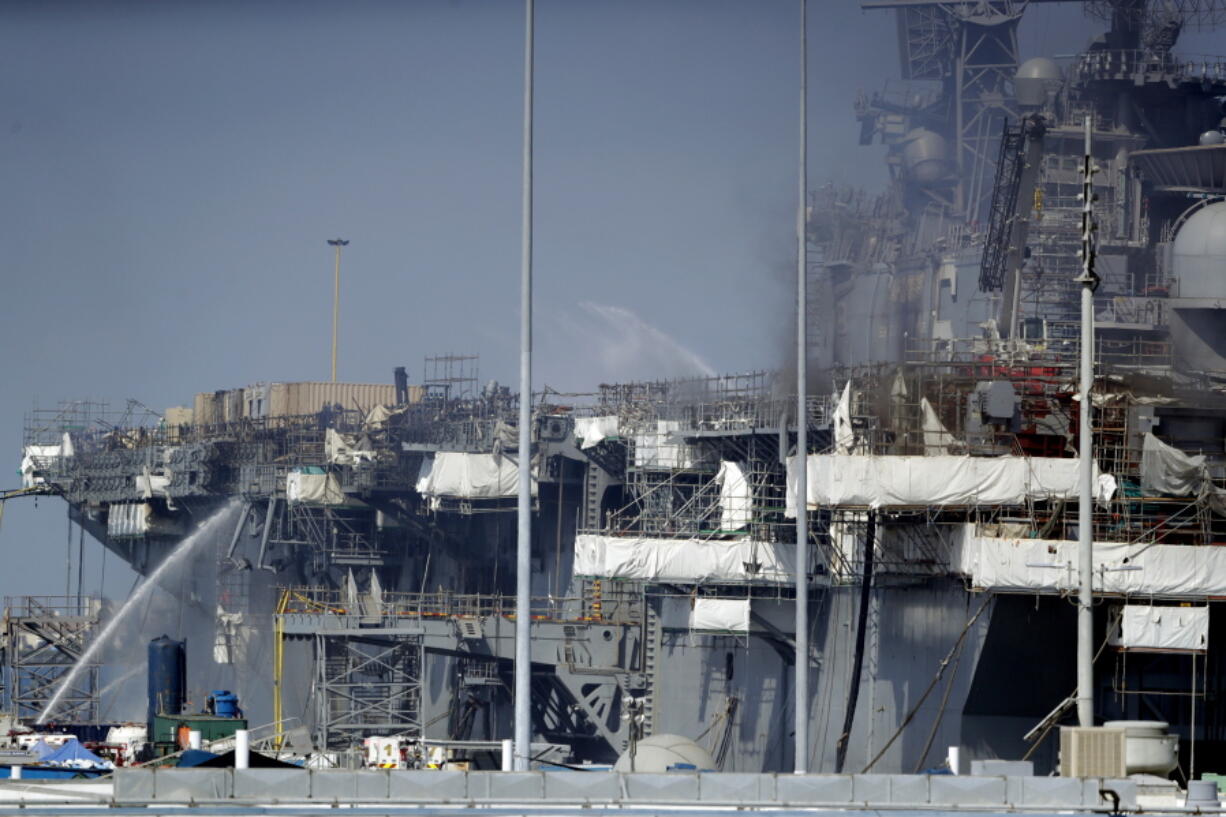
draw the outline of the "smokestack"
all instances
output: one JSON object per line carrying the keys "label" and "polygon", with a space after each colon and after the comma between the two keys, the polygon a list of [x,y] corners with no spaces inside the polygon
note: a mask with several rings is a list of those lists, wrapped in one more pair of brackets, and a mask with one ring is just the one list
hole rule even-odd
{"label": "smokestack", "polygon": [[405,367],[399,366],[394,369],[394,378],[396,401],[396,405],[405,405],[408,401],[408,377]]}

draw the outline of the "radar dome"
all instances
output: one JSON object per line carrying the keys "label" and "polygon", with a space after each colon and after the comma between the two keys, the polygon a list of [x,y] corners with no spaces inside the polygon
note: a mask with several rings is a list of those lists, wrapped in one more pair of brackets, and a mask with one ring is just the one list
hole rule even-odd
{"label": "radar dome", "polygon": [[1062,73],[1058,65],[1051,59],[1044,57],[1036,57],[1026,61],[1020,65],[1015,75],[1015,91],[1018,103],[1025,106],[1039,107],[1047,103],[1049,93],[1054,92],[1063,80]]}
{"label": "radar dome", "polygon": [[619,758],[612,769],[617,772],[628,772],[633,771],[640,772],[663,773],[680,766],[686,770],[706,771],[716,769],[715,761],[709,753],[693,741],[681,736],[669,734],[657,734],[638,741],[632,763],[629,749]]}
{"label": "radar dome", "polygon": [[1201,134],[1199,138],[1199,145],[1206,146],[1220,145],[1226,143],[1226,134],[1219,130],[1210,130]]}
{"label": "radar dome", "polygon": [[939,134],[924,128],[917,128],[907,133],[904,139],[902,158],[907,172],[914,181],[923,185],[933,184],[947,177],[951,171],[951,167],[946,140]]}
{"label": "radar dome", "polygon": [[1189,218],[1179,230],[1173,243],[1173,273],[1178,282],[1178,293],[1180,298],[1226,298],[1226,202],[1218,202],[1204,207]]}

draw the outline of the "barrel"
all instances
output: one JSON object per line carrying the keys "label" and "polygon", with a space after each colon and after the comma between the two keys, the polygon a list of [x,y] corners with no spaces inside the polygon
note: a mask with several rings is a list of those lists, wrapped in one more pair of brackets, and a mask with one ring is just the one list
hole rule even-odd
{"label": "barrel", "polygon": [[211,694],[213,701],[213,714],[219,717],[230,718],[234,718],[239,717],[238,704],[238,696],[228,690],[214,690]]}

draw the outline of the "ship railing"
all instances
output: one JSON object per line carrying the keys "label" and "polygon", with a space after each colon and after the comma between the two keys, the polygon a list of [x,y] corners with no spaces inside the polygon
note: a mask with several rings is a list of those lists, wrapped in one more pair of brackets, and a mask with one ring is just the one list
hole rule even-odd
{"label": "ship railing", "polygon": [[1138,77],[1146,77],[1154,80],[1170,77],[1177,81],[1193,81],[1226,82],[1226,57],[1205,55],[1186,55],[1152,49],[1096,49],[1082,54],[1078,60],[1075,70],[1077,78],[1082,81],[1105,80],[1134,80]]}
{"label": "ship railing", "polygon": [[1025,378],[1061,382],[1067,379],[1070,370],[1077,362],[1076,349],[1069,349],[1063,343],[1040,339],[1019,341],[1014,346],[1007,341],[978,338],[932,338],[908,337],[904,352],[907,363],[957,367],[961,373],[982,378],[1007,378],[1016,374]]}
{"label": "ship railing", "polygon": [[99,421],[84,425],[58,415],[43,419],[52,412],[40,411],[34,419],[27,420],[26,443],[59,443],[66,432],[70,436],[75,454],[229,440],[242,442],[276,440],[291,432],[317,434],[322,444],[324,427],[331,427],[345,434],[364,431],[363,414],[357,411],[333,412],[325,426],[319,413],[256,418],[242,418],[223,422],[174,425],[159,424],[113,425]]}
{"label": "ship railing", "polygon": [[101,599],[91,596],[5,596],[4,607],[7,618],[28,618],[45,617],[98,619],[101,611]]}
{"label": "ship railing", "polygon": [[[983,338],[936,339],[909,337],[905,351],[906,362],[957,368],[978,377],[1067,382],[1069,377],[1075,376],[1079,363],[1080,349],[1078,324],[1071,321],[1046,321],[1045,326],[1047,337],[1022,340],[1012,349],[1006,341],[995,341]],[[1173,349],[1168,341],[1140,337],[1114,338],[1099,336],[1095,344],[1095,365],[1101,375],[1103,368],[1170,368],[1173,364]]]}
{"label": "ship railing", "polygon": [[[290,587],[283,590],[282,616],[303,614],[365,617],[375,613],[389,619],[473,619],[496,618],[515,619],[516,601],[514,596],[495,594],[417,593],[383,591],[377,600],[366,594],[359,593],[357,598],[349,598],[345,591],[333,588],[309,587]],[[528,613],[533,620],[553,621],[638,621],[642,615],[642,594],[614,588],[603,588],[595,595],[576,597],[532,597]]]}
{"label": "ship railing", "polygon": [[[616,409],[604,405],[603,411],[619,416],[619,433],[624,438],[660,434],[659,422],[676,425],[664,433],[673,438],[677,438],[712,432],[776,432],[782,424],[795,427],[796,399],[793,394],[728,399],[629,404]],[[807,396],[808,426],[818,428],[828,425],[832,412],[832,399],[824,395]],[[598,416],[603,408],[598,407],[577,412],[577,416]]]}

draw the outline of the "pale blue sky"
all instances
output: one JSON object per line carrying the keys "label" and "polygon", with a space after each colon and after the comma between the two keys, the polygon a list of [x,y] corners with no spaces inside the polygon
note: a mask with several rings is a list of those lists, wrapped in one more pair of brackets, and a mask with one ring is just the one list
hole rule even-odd
{"label": "pale blue sky", "polygon": [[[138,399],[155,408],[190,402],[194,393],[264,380],[327,379],[333,236],[346,237],[339,372],[344,380],[386,382],[397,364],[418,379],[424,354],[479,352],[482,378],[516,379],[521,150],[522,4],[513,0],[365,2],[0,2],[0,226],[4,239],[0,325],[6,349],[0,404],[0,438],[9,440],[9,487],[15,484],[23,416],[36,399],[45,407],[65,398]],[[778,366],[790,314],[796,143],[796,3],[789,0],[538,0],[536,159],[537,382],[564,389],[588,388],[601,381],[684,373],[696,356],[719,372]],[[873,91],[898,72],[893,14],[861,12],[854,0],[813,0],[811,7],[811,179],[882,186],[881,149],[860,147],[851,107],[857,90]],[[62,592],[65,530],[62,501],[10,502],[0,529],[0,595]],[[1090,31],[1073,9],[1032,8],[1022,42],[1029,53],[1074,51]],[[678,350],[663,356],[633,337],[637,319],[676,338]],[[111,592],[125,592],[133,577],[111,558],[107,570]],[[101,547],[88,543],[86,590],[96,588]]]}

